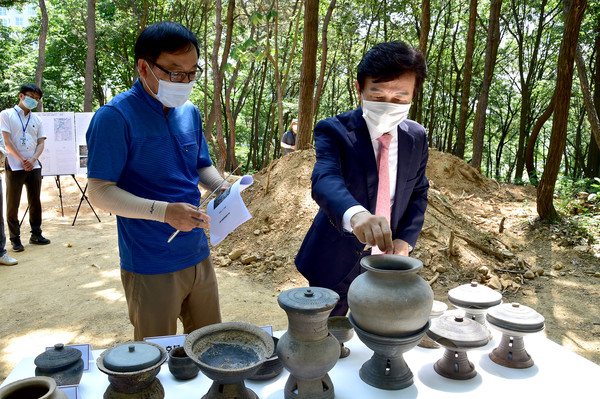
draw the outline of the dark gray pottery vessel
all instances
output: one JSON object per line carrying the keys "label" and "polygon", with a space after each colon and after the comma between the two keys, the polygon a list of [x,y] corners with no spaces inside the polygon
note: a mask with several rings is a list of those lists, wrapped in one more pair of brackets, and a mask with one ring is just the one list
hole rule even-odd
{"label": "dark gray pottery vessel", "polygon": [[[118,345],[103,352],[95,362],[99,370],[108,375],[109,385],[106,390],[103,397],[105,399],[163,399],[165,395],[163,386],[157,376],[160,371],[160,367],[167,359],[167,351],[162,346],[149,342],[135,341]],[[158,349],[160,353],[158,360],[154,363],[141,365],[134,370],[128,371],[122,371],[112,370],[106,367],[104,360],[111,350],[121,347],[130,347],[134,345],[150,345]]]}
{"label": "dark gray pottery vessel", "polygon": [[57,388],[56,381],[49,377],[39,376],[37,377],[31,377],[15,381],[1,388],[0,389],[0,399],[68,399],[67,394]]}
{"label": "dark gray pottery vessel", "polygon": [[418,333],[428,322],[433,303],[433,291],[427,282],[417,274],[423,265],[420,260],[405,256],[404,255],[370,255],[361,259],[360,264],[367,271],[358,276],[349,287],[348,296],[348,303],[354,322],[364,331],[381,336],[394,337],[404,337]]}
{"label": "dark gray pottery vessel", "polygon": [[213,380],[212,384],[204,399],[257,399],[258,397],[255,392],[245,386],[244,379],[254,375],[264,362],[266,358],[273,353],[273,341],[270,335],[262,329],[250,324],[237,322],[215,324],[203,327],[190,333],[185,339],[184,346],[186,353],[199,367],[203,374]]}
{"label": "dark gray pottery vessel", "polygon": [[352,325],[350,322],[348,317],[344,316],[334,316],[328,318],[328,328],[330,333],[339,341],[340,345],[340,358],[344,358],[350,356],[350,349],[344,346],[344,343],[350,340],[354,335],[354,330]]}
{"label": "dark gray pottery vessel", "polygon": [[268,357],[262,365],[254,375],[247,379],[254,380],[266,380],[274,378],[278,376],[282,372],[283,368],[283,364],[279,358],[276,351],[278,343],[278,338],[272,337],[274,345],[274,350],[270,357]]}
{"label": "dark gray pottery vessel", "polygon": [[335,395],[333,383],[328,373],[335,365],[340,355],[340,346],[338,341],[328,330],[327,324],[328,316],[339,300],[339,295],[331,290],[319,287],[289,289],[278,296],[278,305],[285,310],[288,318],[288,329],[279,340],[277,351],[279,357],[290,374],[284,388],[284,398],[289,399],[332,399]]}
{"label": "dark gray pottery vessel", "polygon": [[189,380],[194,378],[198,375],[199,371],[199,367],[186,353],[183,347],[177,347],[172,349],[169,353],[169,358],[167,362],[169,370],[174,377],[179,380]]}
{"label": "dark gray pottery vessel", "polygon": [[75,348],[70,347],[66,347],[61,343],[56,343],[54,348],[43,352],[36,357],[34,361],[36,366],[35,371],[35,376],[45,376],[53,378],[58,386],[71,385],[78,385],[81,379],[83,372],[84,364],[81,351]]}

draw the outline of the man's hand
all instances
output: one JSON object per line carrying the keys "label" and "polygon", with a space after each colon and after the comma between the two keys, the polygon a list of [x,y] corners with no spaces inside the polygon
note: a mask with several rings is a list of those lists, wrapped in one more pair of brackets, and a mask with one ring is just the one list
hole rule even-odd
{"label": "man's hand", "polygon": [[392,233],[386,218],[382,216],[373,215],[368,212],[364,211],[356,213],[351,219],[350,223],[353,229],[354,234],[358,238],[360,242],[372,247],[377,246],[383,252],[391,252],[393,249]]}
{"label": "man's hand", "polygon": [[218,195],[217,196],[221,193],[227,190],[232,184],[230,182],[226,181],[224,182],[223,182],[220,188],[220,192],[216,194]]}
{"label": "man's hand", "polygon": [[165,222],[167,223],[177,230],[183,231],[185,232],[190,231],[195,228],[210,228],[210,217],[206,214],[196,209],[196,207],[187,203],[168,203],[165,215]]}
{"label": "man's hand", "polygon": [[410,251],[409,244],[405,241],[401,239],[396,239],[394,240],[393,241],[393,254],[400,255],[408,256]]}
{"label": "man's hand", "polygon": [[25,171],[30,171],[34,169],[35,163],[37,161],[32,158],[28,158],[30,159],[24,159],[22,162],[23,166]]}

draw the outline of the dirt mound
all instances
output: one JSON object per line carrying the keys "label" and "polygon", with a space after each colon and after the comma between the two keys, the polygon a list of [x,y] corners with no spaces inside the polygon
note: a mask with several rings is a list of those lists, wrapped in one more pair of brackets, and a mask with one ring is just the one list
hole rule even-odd
{"label": "dirt mound", "polygon": [[455,196],[467,196],[472,195],[483,198],[488,198],[494,194],[498,187],[496,182],[484,176],[460,158],[430,148],[429,155],[429,159],[426,174],[432,188],[438,188],[441,192],[450,193]]}

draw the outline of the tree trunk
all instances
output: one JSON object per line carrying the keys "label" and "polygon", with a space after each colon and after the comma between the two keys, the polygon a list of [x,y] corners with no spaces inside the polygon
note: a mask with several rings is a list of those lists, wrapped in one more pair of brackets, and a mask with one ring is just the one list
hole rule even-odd
{"label": "tree trunk", "polygon": [[[546,6],[549,0],[542,0],[539,6],[540,8],[537,26],[535,33],[535,41],[532,46],[533,52],[530,54],[525,54],[527,32],[525,31],[526,25],[523,20],[525,14],[519,10],[516,1],[511,2],[512,14],[515,22],[515,26],[509,28],[518,44],[519,50],[518,60],[521,90],[521,112],[519,126],[519,138],[516,157],[515,180],[522,180],[525,161],[526,145],[532,121],[532,94],[536,80],[537,72],[541,68],[545,61],[545,57],[540,57],[539,53],[541,46],[541,42],[547,21],[553,15],[546,13]],[[524,3],[519,5],[526,6]]]}
{"label": "tree trunk", "polygon": [[[600,175],[600,141],[597,142],[592,132],[591,136],[585,171],[586,177],[590,178],[595,177]],[[600,113],[600,19],[598,19],[598,24],[596,28],[595,49],[595,57],[594,78],[593,76],[595,92],[594,93],[594,101],[597,113]]]}
{"label": "tree trunk", "polygon": [[336,4],[336,0],[331,0],[324,20],[321,34],[322,48],[321,63],[319,77],[317,82],[317,86],[314,101],[313,114],[317,114],[320,99],[322,92],[325,74],[327,67],[328,42],[327,39],[328,27]]}
{"label": "tree trunk", "polygon": [[[222,0],[217,0],[215,4],[215,11],[216,31],[213,52],[211,57],[211,61],[213,72],[213,104],[206,126],[207,136],[212,139],[212,124],[215,123],[216,127],[216,142],[215,155],[219,171],[223,172],[224,170],[227,158],[227,149],[224,138],[223,121],[221,98],[221,94],[223,86],[224,71],[229,55],[233,32],[233,24],[235,5],[235,0],[229,0],[227,15],[227,31],[220,65],[218,61],[218,55],[223,27],[221,20],[222,14]],[[213,141],[213,146],[215,145],[215,141]]]}
{"label": "tree trunk", "polygon": [[[448,81],[452,81],[452,75],[454,74],[454,86],[452,88],[452,93],[451,97],[452,101],[452,105],[450,113],[450,123],[446,125],[447,136],[445,151],[452,154],[454,132],[456,123],[457,110],[460,100],[457,94],[461,89],[461,81],[462,69],[458,67],[456,60],[456,44],[459,27],[457,24],[454,29],[451,48],[451,61],[454,67],[453,72],[448,79]],[[463,8],[459,8],[460,13]],[[444,151],[443,147],[441,151]]]}
{"label": "tree trunk", "polygon": [[296,149],[307,149],[311,140],[314,96],[314,87],[316,79],[316,57],[318,41],[318,22],[319,0],[306,0],[305,2],[303,54],[301,67],[300,86],[299,101],[298,130],[296,142]]}
{"label": "tree trunk", "polygon": [[[39,0],[39,4],[41,12],[42,17],[40,25],[40,31],[38,45],[38,62],[36,70],[35,78],[35,82],[38,87],[42,88],[43,73],[45,65],[45,53],[46,41],[48,29],[48,16],[46,7],[45,0]],[[43,101],[41,101],[38,107],[38,112],[43,112],[44,108],[43,105]]]}
{"label": "tree trunk", "polygon": [[590,87],[585,66],[585,63],[578,44],[575,51],[575,61],[577,68],[581,88],[586,111],[591,128],[592,133],[597,143],[600,143],[600,121],[594,104],[594,100],[590,91]]}
{"label": "tree trunk", "polygon": [[485,131],[486,117],[489,94],[495,66],[500,38],[500,26],[499,22],[502,0],[492,0],[490,6],[490,13],[488,29],[488,36],[486,46],[486,53],[484,73],[482,88],[477,107],[473,129],[473,154],[471,166],[479,170],[481,169],[481,164]]}
{"label": "tree trunk", "polygon": [[456,139],[456,143],[453,154],[462,159],[464,158],[466,132],[466,128],[468,117],[468,106],[469,104],[474,51],[475,45],[475,39],[477,12],[477,0],[470,0],[470,7],[469,22],[466,46],[461,95],[461,100],[459,114],[459,122]]}
{"label": "tree trunk", "polygon": [[546,164],[537,192],[537,210],[540,218],[548,220],[556,220],[559,216],[553,204],[553,195],[557,177],[566,140],[568,116],[572,86],[575,52],[581,23],[587,4],[587,0],[571,0],[565,15],[565,29],[559,52],[557,78],[555,93],[560,93],[556,99],[550,142]]}
{"label": "tree trunk", "polygon": [[94,66],[95,64],[95,36],[96,32],[95,19],[95,14],[96,0],[87,0],[87,18],[86,25],[87,47],[87,54],[85,64],[85,74],[84,97],[84,112],[93,112],[93,107]]}
{"label": "tree trunk", "polygon": [[530,183],[537,186],[538,184],[538,177],[535,168],[534,156],[535,150],[536,141],[539,133],[544,124],[550,117],[554,111],[556,95],[554,94],[548,106],[544,112],[540,117],[535,124],[533,128],[527,144],[525,158],[525,163],[527,172],[529,177]]}
{"label": "tree trunk", "polygon": [[[282,137],[284,133],[283,112],[283,92],[282,79],[279,67],[279,63],[278,26],[279,0],[274,0],[276,15],[274,19],[273,39],[274,43],[274,58],[271,52],[271,46],[270,42],[271,34],[269,19],[267,18],[266,48],[265,52],[274,69],[273,73],[275,81],[276,93],[278,137]],[[263,165],[270,157],[270,141],[266,143],[267,147],[267,153],[263,158]]]}
{"label": "tree trunk", "polygon": [[[234,170],[238,165],[238,163],[235,154],[236,138],[235,133],[236,121],[232,109],[231,93],[237,79],[241,63],[238,63],[235,69],[231,80],[225,91],[225,111],[228,128],[227,153],[227,159],[225,167]],[[240,101],[244,101],[241,98]]]}
{"label": "tree trunk", "polygon": [[[439,84],[439,78],[441,61],[444,51],[439,51],[439,53],[436,62],[436,70],[432,92],[430,96],[429,106],[428,127],[427,129],[428,133],[428,141],[430,147],[434,147],[441,148],[440,146],[434,146],[433,139],[435,120],[436,110],[435,106],[436,102],[435,102],[437,91]],[[444,27],[441,46],[440,45],[440,49],[444,49],[447,36],[447,30],[449,25],[447,17]],[[449,12],[447,16],[450,14]]]}
{"label": "tree trunk", "polygon": [[419,50],[425,55],[427,50],[427,46],[430,29],[431,23],[430,24],[431,15],[430,4],[430,0],[422,0],[421,5],[421,28],[419,38]]}

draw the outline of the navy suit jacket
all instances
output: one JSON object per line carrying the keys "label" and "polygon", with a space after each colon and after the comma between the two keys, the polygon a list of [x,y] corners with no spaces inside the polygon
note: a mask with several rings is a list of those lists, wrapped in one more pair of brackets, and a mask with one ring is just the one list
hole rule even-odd
{"label": "navy suit jacket", "polygon": [[[297,268],[309,281],[311,285],[332,288],[344,279],[362,257],[371,253],[363,250],[365,246],[352,234],[343,230],[343,213],[352,206],[361,205],[374,214],[376,205],[378,178],[377,166],[369,131],[362,115],[362,108],[354,110],[318,122],[314,130],[316,161],[312,175],[312,196],[320,208],[303,242],[295,260]],[[395,198],[391,214],[391,226],[393,239],[401,238],[414,247],[423,225],[429,185],[425,175],[428,153],[427,135],[423,126],[411,120],[405,120],[398,127],[398,165]]]}

